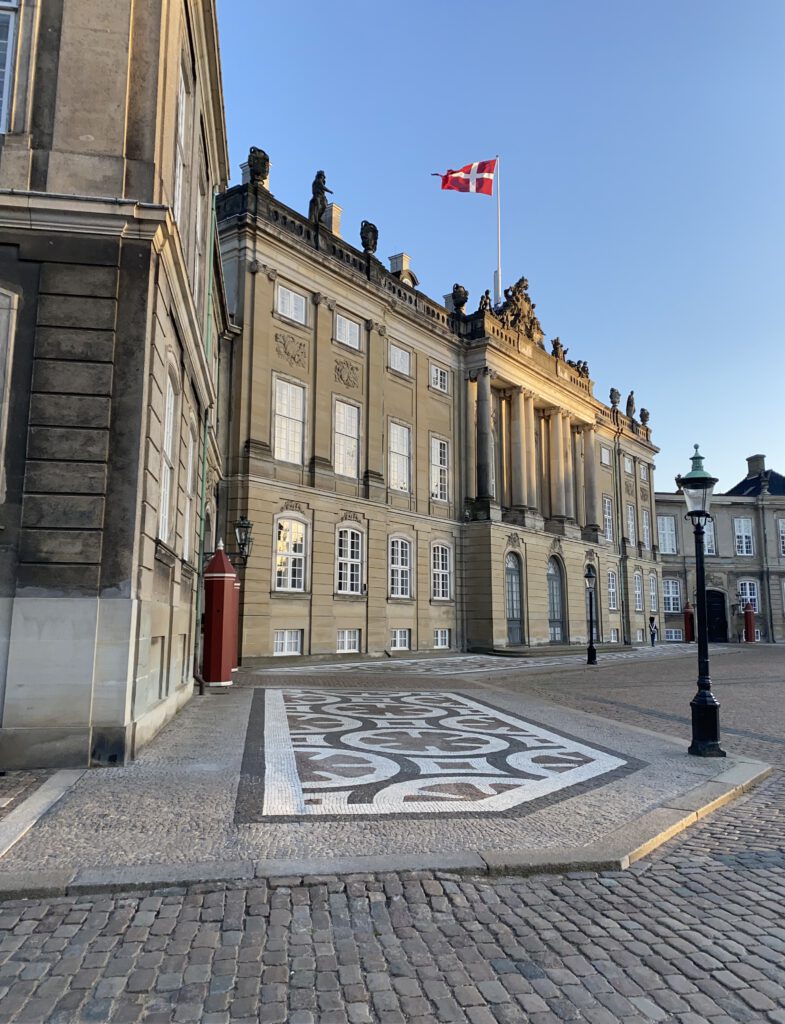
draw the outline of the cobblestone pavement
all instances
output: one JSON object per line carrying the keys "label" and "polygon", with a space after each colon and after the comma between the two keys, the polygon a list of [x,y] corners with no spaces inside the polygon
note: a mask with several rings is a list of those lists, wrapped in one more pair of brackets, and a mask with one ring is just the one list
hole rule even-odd
{"label": "cobblestone pavement", "polygon": [[414,872],[368,876],[284,878],[248,885],[165,890],[155,895],[125,895],[8,902],[0,906],[0,1021],[36,1024],[200,1022],[204,1024],[405,1024],[584,1021],[590,1024],[749,1024],[785,1022],[785,859],[782,825],[785,808],[785,776],[780,772],[743,801],[713,815],[628,872],[490,879]]}
{"label": "cobblestone pavement", "polygon": [[49,770],[41,769],[0,773],[0,822],[12,810],[28,797],[53,773]]}

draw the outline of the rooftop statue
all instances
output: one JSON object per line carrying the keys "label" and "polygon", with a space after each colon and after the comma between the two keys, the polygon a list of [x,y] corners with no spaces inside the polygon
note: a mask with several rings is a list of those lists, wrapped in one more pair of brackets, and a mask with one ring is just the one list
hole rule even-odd
{"label": "rooftop statue", "polygon": [[248,163],[250,182],[254,184],[263,184],[269,176],[270,164],[270,160],[268,154],[261,149],[251,145],[248,158]]}
{"label": "rooftop statue", "polygon": [[378,229],[376,225],[364,219],[361,224],[360,233],[361,241],[364,253],[372,255],[375,254],[378,243]]}
{"label": "rooftop statue", "polygon": [[626,405],[626,414],[629,418],[633,418],[636,410],[636,406],[634,396],[634,391],[631,390],[627,398]]}
{"label": "rooftop statue", "polygon": [[455,282],[452,289],[452,299],[454,310],[460,313],[464,313],[465,307],[468,300],[469,294],[468,290],[463,286]]}
{"label": "rooftop statue", "polygon": [[552,355],[558,360],[564,360],[569,349],[564,347],[560,341],[560,337],[556,337],[551,341],[552,349]]}
{"label": "rooftop statue", "polygon": [[309,219],[318,223],[321,219],[327,207],[326,193],[334,194],[326,185],[326,176],[324,170],[318,170],[312,184],[312,198],[309,205]]}
{"label": "rooftop statue", "polygon": [[619,390],[613,387],[610,389],[610,393],[609,400],[610,398],[611,407],[615,409],[618,408],[621,396]]}
{"label": "rooftop statue", "polygon": [[643,426],[645,426],[649,423],[650,415],[649,410],[642,408],[640,411],[640,421]]}
{"label": "rooftop statue", "polygon": [[504,327],[522,332],[531,340],[535,341],[540,347],[545,348],[542,341],[543,333],[539,320],[534,313],[535,305],[528,294],[528,280],[522,276],[514,285],[504,290],[505,301],[496,312]]}
{"label": "rooftop statue", "polygon": [[477,312],[492,312],[492,302],[489,288],[488,290],[487,288],[481,297]]}

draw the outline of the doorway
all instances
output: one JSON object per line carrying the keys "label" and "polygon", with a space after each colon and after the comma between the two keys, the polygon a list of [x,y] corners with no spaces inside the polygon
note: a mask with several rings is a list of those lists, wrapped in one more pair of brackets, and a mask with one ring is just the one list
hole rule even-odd
{"label": "doorway", "polygon": [[725,593],[717,590],[706,590],[707,610],[707,633],[709,642],[728,642],[728,628]]}
{"label": "doorway", "polygon": [[505,563],[505,596],[508,642],[508,646],[517,646],[523,643],[522,619],[521,615],[522,605],[522,583],[521,562],[517,555],[511,553],[506,556]]}

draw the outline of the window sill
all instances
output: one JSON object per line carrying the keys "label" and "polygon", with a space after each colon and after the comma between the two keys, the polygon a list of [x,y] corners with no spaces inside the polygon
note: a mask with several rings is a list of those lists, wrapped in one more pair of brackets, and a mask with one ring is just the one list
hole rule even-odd
{"label": "window sill", "polygon": [[[356,346],[342,341],[334,337],[331,340],[334,345],[340,346],[341,350],[344,350],[356,353],[358,355],[365,355],[361,345]],[[351,652],[355,654],[360,652]]]}
{"label": "window sill", "polygon": [[406,597],[390,595],[387,599],[387,602],[397,605],[415,605],[417,600],[413,597]]}
{"label": "window sill", "polygon": [[437,606],[451,606],[455,604],[454,598],[431,598],[429,604]]}
{"label": "window sill", "polygon": [[306,591],[299,591],[277,590],[273,589],[270,593],[271,597],[288,600],[297,599],[310,598],[310,592]]}
{"label": "window sill", "polygon": [[171,568],[173,568],[179,559],[179,557],[173,549],[158,537],[155,542],[155,551],[154,555],[155,559]]}
{"label": "window sill", "polygon": [[444,399],[450,399],[451,395],[449,391],[445,391],[441,389],[435,387],[429,384],[428,389],[433,395],[438,396]]}
{"label": "window sill", "polygon": [[402,371],[393,368],[387,365],[387,371],[396,377],[402,380],[407,382],[412,383],[414,379],[412,374],[407,374]]}
{"label": "window sill", "polygon": [[367,600],[367,594],[346,593],[334,591],[333,596],[334,599],[345,602],[363,602]]}
{"label": "window sill", "polygon": [[285,325],[293,326],[307,331],[310,325],[306,322],[302,322],[288,317],[275,310],[273,313],[273,317]]}

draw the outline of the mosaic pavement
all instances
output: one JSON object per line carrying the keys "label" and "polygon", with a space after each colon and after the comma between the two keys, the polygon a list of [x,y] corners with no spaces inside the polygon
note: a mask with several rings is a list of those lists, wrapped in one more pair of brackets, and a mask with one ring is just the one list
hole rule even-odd
{"label": "mosaic pavement", "polygon": [[303,689],[267,689],[254,691],[238,797],[237,823],[291,818],[507,812],[518,806],[594,780],[626,765],[625,760],[455,692],[340,691]]}

